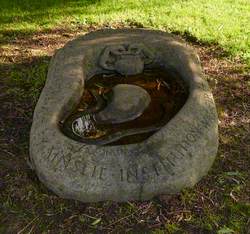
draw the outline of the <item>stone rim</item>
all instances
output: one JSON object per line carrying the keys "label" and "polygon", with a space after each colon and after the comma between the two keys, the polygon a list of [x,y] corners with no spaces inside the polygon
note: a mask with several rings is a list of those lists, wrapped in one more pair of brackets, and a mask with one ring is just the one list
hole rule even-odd
{"label": "stone rim", "polygon": [[[51,61],[46,83],[35,110],[30,137],[30,154],[31,160],[40,180],[60,196],[79,200],[85,202],[108,200],[122,201],[129,200],[140,200],[149,199],[156,195],[166,193],[177,193],[181,188],[193,186],[210,168],[217,153],[218,141],[218,123],[216,110],[213,98],[207,83],[202,77],[202,71],[197,57],[190,48],[177,38],[169,34],[158,31],[135,29],[123,29],[121,30],[102,30],[91,33],[68,43],[64,48],[58,51]],[[163,54],[168,52],[168,57],[174,56],[175,61],[179,60],[179,65],[174,64],[170,61],[161,61],[166,68],[173,67],[178,70],[182,69],[189,87],[189,98],[181,109],[162,130],[158,131],[144,142],[135,145],[115,146],[97,146],[87,146],[70,139],[63,135],[59,129],[58,122],[65,114],[69,113],[78,102],[83,93],[84,79],[90,77],[95,73],[101,72],[97,66],[90,66],[97,63],[91,60],[96,51],[88,48],[97,48],[101,43],[112,43],[127,40],[133,40],[139,39],[152,45],[159,45],[167,47]],[[114,170],[109,165],[116,165],[118,169]],[[56,98],[49,90],[58,93]],[[151,173],[145,173],[146,169]],[[133,172],[137,172],[136,178]],[[85,60],[89,56],[90,60]],[[85,69],[80,69],[83,65]]]}

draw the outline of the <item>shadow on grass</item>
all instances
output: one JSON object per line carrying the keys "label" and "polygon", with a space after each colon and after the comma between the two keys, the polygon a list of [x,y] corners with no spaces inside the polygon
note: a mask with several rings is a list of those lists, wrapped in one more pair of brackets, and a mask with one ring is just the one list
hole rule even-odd
{"label": "shadow on grass", "polygon": [[96,3],[102,1],[100,0],[52,0],[54,1],[48,0],[31,0],[33,1],[27,0],[22,0],[20,3],[20,0],[12,0],[10,1],[0,1],[1,8],[5,11],[10,11],[10,12],[17,9],[23,11],[39,10],[40,11],[45,10],[49,8],[56,8],[63,7],[67,5],[75,5],[88,6]]}
{"label": "shadow on grass", "polygon": [[46,75],[50,56],[44,56],[42,57],[33,57],[32,61],[24,61],[23,63],[13,64],[1,64],[0,66],[1,74],[3,78],[1,84],[1,94],[0,98],[1,108],[2,118],[0,124],[3,130],[1,139],[12,149],[12,153],[20,156],[20,151],[21,151],[28,156],[27,147],[28,149],[29,130],[31,125],[33,112],[34,108],[46,79]]}
{"label": "shadow on grass", "polygon": [[[50,25],[56,24],[56,20],[60,18],[60,19],[77,14],[84,14],[85,11],[88,11],[88,7],[95,4],[100,2],[102,0],[69,0],[71,1],[63,0],[36,0],[32,1],[28,0],[22,0],[21,2],[18,0],[13,0],[11,1],[0,1],[0,9],[1,7],[0,20],[1,28],[0,33],[4,36],[13,37],[17,35],[26,35],[39,30],[39,28],[49,28],[49,24]],[[15,24],[14,28],[15,27],[19,27],[16,29],[10,29],[8,25]],[[30,24],[34,24],[34,29],[31,27],[25,27]]]}

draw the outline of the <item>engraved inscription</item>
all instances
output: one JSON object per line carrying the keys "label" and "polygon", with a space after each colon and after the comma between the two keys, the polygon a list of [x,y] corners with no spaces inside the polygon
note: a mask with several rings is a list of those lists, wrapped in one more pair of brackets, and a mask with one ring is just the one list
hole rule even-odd
{"label": "engraved inscription", "polygon": [[167,154],[168,162],[170,162],[171,166],[175,167],[175,164],[181,160],[179,159],[186,158],[187,155],[190,159],[193,156],[190,150],[190,147],[204,134],[204,130],[208,130],[215,119],[215,114],[214,116],[213,110],[209,110],[208,108],[204,108],[202,112],[202,116],[197,123],[193,124],[186,133],[183,134],[184,138],[177,144],[173,145],[172,150]]}
{"label": "engraved inscription", "polygon": [[[91,154],[95,154],[96,150],[100,150],[102,149],[90,148],[85,145],[76,149],[73,146],[69,148],[66,154],[52,146],[45,157],[51,167],[55,170],[61,170],[66,169],[79,174],[87,179],[92,179],[99,180],[100,182],[116,180],[127,183],[138,183],[149,181],[153,179],[156,179],[161,176],[169,177],[174,175],[175,167],[184,159],[189,159],[193,157],[193,152],[191,149],[206,131],[210,128],[212,123],[216,120],[215,110],[212,94],[205,92],[202,94],[205,101],[205,105],[201,110],[201,115],[186,129],[187,125],[182,126],[180,118],[179,125],[173,126],[173,130],[176,128],[183,128],[184,129],[179,142],[172,145],[171,150],[164,156],[161,155],[153,149],[142,147],[137,147],[134,153],[136,155],[142,153],[150,155],[153,161],[144,165],[133,164],[125,167],[111,167],[107,165],[99,165],[89,164],[75,157],[85,146],[84,153]],[[202,90],[207,90],[207,86],[201,84]],[[108,158],[108,153],[104,150],[103,154]],[[123,150],[119,153],[122,154]]]}

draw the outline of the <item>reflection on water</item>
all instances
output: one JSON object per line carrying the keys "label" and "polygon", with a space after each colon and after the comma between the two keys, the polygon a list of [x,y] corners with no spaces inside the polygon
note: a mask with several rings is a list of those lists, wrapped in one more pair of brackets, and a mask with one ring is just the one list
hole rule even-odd
{"label": "reflection on water", "polygon": [[61,129],[65,135],[75,140],[89,144],[110,145],[130,144],[140,142],[146,139],[166,124],[180,109],[184,104],[188,96],[188,90],[186,85],[177,73],[160,69],[146,70],[141,74],[126,77],[118,74],[107,75],[107,74],[96,75],[86,82],[84,92],[81,100],[77,107],[72,114],[60,122]]}

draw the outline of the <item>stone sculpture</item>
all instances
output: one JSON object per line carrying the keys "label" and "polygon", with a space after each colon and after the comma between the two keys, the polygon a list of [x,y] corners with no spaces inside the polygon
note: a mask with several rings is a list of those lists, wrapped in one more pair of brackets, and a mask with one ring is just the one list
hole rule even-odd
{"label": "stone sculpture", "polygon": [[104,51],[100,58],[100,64],[104,69],[117,71],[119,73],[123,75],[133,75],[138,74],[142,72],[144,68],[144,65],[152,63],[154,56],[153,52],[141,44],[138,43],[134,44],[136,43],[132,44],[126,44],[128,45],[123,44],[111,46],[107,46],[104,50]]}
{"label": "stone sculpture", "polygon": [[[186,187],[191,187],[206,175],[213,162],[217,152],[218,144],[218,119],[213,97],[201,69],[199,61],[193,50],[182,41],[172,35],[158,31],[135,29],[124,29],[122,30],[102,30],[91,33],[70,42],[57,52],[50,63],[47,80],[36,107],[34,114],[30,137],[30,156],[32,164],[40,180],[49,188],[61,197],[79,200],[85,202],[93,202],[105,200],[123,201],[132,200],[146,200],[160,194],[174,194]],[[98,102],[101,108],[96,114],[94,109],[88,113],[84,113],[84,118],[72,122],[78,141],[74,137],[66,136],[60,128],[60,121],[71,114],[80,101],[83,94],[85,85],[95,74],[112,73],[116,72],[126,76],[133,75],[140,73],[146,68],[152,68],[158,66],[163,67],[166,71],[174,69],[178,72],[188,88],[188,97],[184,105],[172,119],[164,125],[152,126],[154,133],[144,141],[134,144],[112,145],[96,144],[96,142],[84,142],[81,133],[87,129],[92,130],[91,118],[95,118],[101,121],[117,122],[135,118],[144,111],[150,101],[148,95],[140,89],[136,89],[136,93],[129,106],[123,105],[122,96],[115,100],[122,101],[121,108],[128,108],[129,113],[125,115],[119,111],[112,101],[107,105],[102,106],[102,101]],[[116,91],[122,92],[123,86],[113,87],[116,98],[120,95]],[[114,115],[109,115],[111,109]]]}

